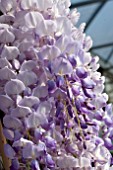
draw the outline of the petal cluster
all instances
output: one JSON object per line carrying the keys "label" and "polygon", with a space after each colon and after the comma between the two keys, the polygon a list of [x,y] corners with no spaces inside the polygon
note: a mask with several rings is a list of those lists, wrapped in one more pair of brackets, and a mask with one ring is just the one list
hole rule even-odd
{"label": "petal cluster", "polygon": [[85,25],[81,24],[79,28],[75,26],[80,16],[76,9],[72,11],[69,10],[70,0],[11,0],[0,0],[0,9],[3,14],[0,18],[0,108],[5,114],[3,119],[4,127],[4,134],[9,143],[4,146],[5,153],[11,160],[11,169],[23,169],[42,170],[70,170],[79,169],[94,170],[98,169],[107,170],[112,170],[112,157],[110,153],[113,148],[112,139],[113,141],[113,125],[112,104],[107,104],[108,98],[107,94],[103,93],[105,78],[97,71],[99,67],[97,56],[92,57],[88,51],[92,45],[92,41],[90,37],[85,35],[84,30]]}

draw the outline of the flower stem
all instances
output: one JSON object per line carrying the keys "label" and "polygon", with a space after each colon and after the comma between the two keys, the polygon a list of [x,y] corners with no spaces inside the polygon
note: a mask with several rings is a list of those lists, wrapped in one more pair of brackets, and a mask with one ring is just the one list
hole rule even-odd
{"label": "flower stem", "polygon": [[2,158],[3,164],[5,170],[10,170],[11,161],[10,160],[5,154],[4,151],[4,144],[6,144],[6,139],[3,134],[3,130],[1,120],[0,122],[0,153]]}

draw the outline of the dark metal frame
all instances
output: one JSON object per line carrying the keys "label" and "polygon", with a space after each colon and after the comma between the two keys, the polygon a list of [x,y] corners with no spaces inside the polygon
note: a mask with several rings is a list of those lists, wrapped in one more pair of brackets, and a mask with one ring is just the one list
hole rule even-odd
{"label": "dark metal frame", "polygon": [[88,1],[83,2],[85,1],[81,2],[72,4],[70,8],[72,8],[70,9],[80,7],[93,4],[97,3],[101,3],[110,1],[112,0],[86,0]]}

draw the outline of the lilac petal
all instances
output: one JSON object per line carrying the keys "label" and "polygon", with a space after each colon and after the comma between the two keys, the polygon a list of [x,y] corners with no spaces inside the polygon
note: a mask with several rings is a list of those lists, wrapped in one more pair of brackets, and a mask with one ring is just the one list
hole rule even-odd
{"label": "lilac petal", "polygon": [[[33,113],[26,118],[25,120],[25,123],[27,128],[35,128],[38,127],[40,125],[40,120],[39,120],[39,117],[36,115],[36,113]],[[44,119],[42,118],[42,119]],[[43,121],[43,120],[42,121]]]}
{"label": "lilac petal", "polygon": [[92,47],[93,43],[93,42],[90,36],[88,36],[85,38],[84,47],[85,51],[90,51],[88,50]]}
{"label": "lilac petal", "polygon": [[10,166],[11,170],[18,170],[20,166],[19,163],[18,159],[16,158],[14,158],[11,163],[12,163],[11,168]]}
{"label": "lilac petal", "polygon": [[3,124],[4,122],[5,127],[10,128],[17,129],[22,127],[22,122],[18,119],[14,117],[13,117],[10,115],[5,115],[3,119]]}
{"label": "lilac petal", "polygon": [[56,104],[56,116],[57,118],[64,109],[64,107],[63,103],[59,102],[60,103]]}
{"label": "lilac petal", "polygon": [[60,51],[58,47],[57,49],[57,47],[53,45],[54,46],[46,46],[42,47],[42,50],[38,53],[38,57],[41,59],[47,59],[51,60],[54,59],[59,56],[61,52]]}
{"label": "lilac petal", "polygon": [[12,146],[15,147],[23,147],[27,145],[28,144],[34,145],[33,144],[33,142],[27,139],[24,139],[22,136],[19,140],[15,141],[14,142]]}
{"label": "lilac petal", "polygon": [[21,66],[20,70],[23,71],[29,71],[33,70],[36,66],[36,62],[31,60],[27,60],[29,61],[24,61]]}
{"label": "lilac petal", "polygon": [[22,134],[18,131],[20,130],[15,130],[14,133],[14,141],[15,141],[19,140],[22,136]]}
{"label": "lilac petal", "polygon": [[80,87],[77,85],[73,85],[72,87],[72,91],[75,97],[76,96],[80,94]]}
{"label": "lilac petal", "polygon": [[54,85],[56,85],[54,81],[52,80],[48,80],[47,85],[48,83],[48,91],[50,91],[54,90],[56,86]]}
{"label": "lilac petal", "polygon": [[60,169],[65,168],[63,169],[70,168],[79,167],[79,164],[78,159],[77,159],[70,155],[66,156],[68,155],[63,155],[59,157],[57,157],[56,163],[57,165]]}
{"label": "lilac petal", "polygon": [[37,160],[32,160],[31,162],[31,166],[32,170],[41,170],[39,166],[39,164]]}
{"label": "lilac petal", "polygon": [[79,53],[80,60],[83,65],[88,65],[91,61],[92,57],[91,59],[91,56],[89,52],[86,53],[82,51],[80,52]]}
{"label": "lilac petal", "polygon": [[50,55],[49,59],[51,60],[54,59],[60,55],[61,53],[60,49],[53,45],[50,49]]}
{"label": "lilac petal", "polygon": [[81,80],[83,88],[90,89],[94,88],[96,85],[96,84],[91,78],[87,77],[87,78]]}
{"label": "lilac petal", "polygon": [[95,93],[90,89],[83,88],[83,91],[86,97],[90,98],[94,98],[95,97]]}
{"label": "lilac petal", "polygon": [[112,104],[108,104],[105,108],[105,112],[110,116],[112,115]]}
{"label": "lilac petal", "polygon": [[13,42],[15,38],[14,34],[7,29],[3,29],[5,30],[0,30],[0,43],[12,43]]}
{"label": "lilac petal", "polygon": [[16,73],[10,69],[6,66],[4,68],[0,69],[0,80],[8,80],[16,78]]}
{"label": "lilac petal", "polygon": [[12,79],[12,80],[6,83],[5,88],[5,92],[9,95],[18,94],[22,93],[25,89],[25,86],[23,82],[19,80],[15,79]]}
{"label": "lilac petal", "polygon": [[88,109],[91,110],[95,110],[96,109],[94,105],[90,103],[88,103],[86,104]]}
{"label": "lilac petal", "polygon": [[51,155],[47,154],[45,158],[46,163],[48,167],[52,167],[51,168],[55,166],[55,162],[53,160]]}
{"label": "lilac petal", "polygon": [[38,9],[41,11],[46,11],[48,9],[52,7],[53,3],[53,1],[51,0],[46,0],[46,1],[46,5],[44,0],[41,0],[43,1],[38,0],[37,1],[38,5]]}
{"label": "lilac petal", "polygon": [[73,117],[73,113],[71,105],[68,105],[67,108],[69,114],[71,118]]}
{"label": "lilac petal", "polygon": [[94,99],[95,101],[92,100],[92,104],[93,104],[97,107],[95,108],[99,108],[98,109],[106,106],[106,103],[108,99],[108,95],[105,93],[104,93],[100,95]]}
{"label": "lilac petal", "polygon": [[63,76],[59,75],[58,74],[56,81],[57,86],[59,87],[64,85],[65,81]]}
{"label": "lilac petal", "polygon": [[[49,36],[54,36],[54,32],[56,31],[56,25],[55,21],[51,20],[44,20],[45,30],[43,33],[47,34]],[[57,49],[54,45],[51,49],[50,54],[51,52],[51,56],[50,59],[52,59],[58,56],[58,55],[60,51],[61,50]],[[55,54],[55,55],[54,56],[54,54]]]}
{"label": "lilac petal", "polygon": [[96,119],[100,121],[102,120],[102,112],[98,111],[96,111],[94,117]]}
{"label": "lilac petal", "polygon": [[0,95],[0,109],[4,109],[10,107],[14,104],[14,102],[9,96],[5,95]]}
{"label": "lilac petal", "polygon": [[7,57],[3,58],[0,58],[0,68],[4,68],[6,66],[11,69],[12,67],[12,66],[6,58]]}
{"label": "lilac petal", "polygon": [[41,139],[43,135],[45,132],[45,130],[41,128],[40,129],[38,128],[36,129],[35,130],[34,135],[36,139],[37,140]]}
{"label": "lilac petal", "polygon": [[76,11],[78,10],[76,8],[72,10],[71,11],[69,17],[69,18],[74,25],[77,23],[80,17],[80,13]]}
{"label": "lilac petal", "polygon": [[81,67],[79,67],[76,69],[76,73],[79,78],[83,78],[83,79],[87,77],[88,74],[85,68]]}
{"label": "lilac petal", "polygon": [[71,34],[72,26],[71,28],[72,25],[70,20],[69,20],[65,17],[57,17],[56,20],[57,28],[56,35],[62,35],[64,32],[66,36],[67,34],[68,36]]}
{"label": "lilac petal", "polygon": [[20,99],[19,105],[23,106],[30,107],[30,108],[35,105],[38,105],[40,101],[39,98],[38,98],[34,96],[27,96],[29,97],[25,96],[21,101]]}
{"label": "lilac petal", "polygon": [[30,159],[28,158],[32,158],[33,145],[31,143],[27,143],[29,144],[26,144],[22,151],[22,154],[23,158]]}
{"label": "lilac petal", "polygon": [[32,95],[37,97],[40,98],[45,98],[48,94],[48,87],[46,86],[37,86],[37,87],[33,89],[33,91]]}
{"label": "lilac petal", "polygon": [[73,67],[76,67],[77,63],[75,56],[76,55],[69,55],[68,58]]}
{"label": "lilac petal", "polygon": [[32,110],[28,107],[18,106],[16,108],[11,110],[11,115],[14,117],[22,118],[30,114],[31,112],[32,114]]}
{"label": "lilac petal", "polygon": [[9,23],[14,22],[15,17],[12,15],[5,14],[5,15],[0,16],[0,23],[6,23],[11,24]]}
{"label": "lilac petal", "polygon": [[44,101],[46,102],[41,102],[39,105],[38,109],[37,110],[37,114],[46,115],[48,115],[50,112],[52,108],[52,106],[50,102],[48,101]]}
{"label": "lilac petal", "polygon": [[58,131],[56,130],[54,131],[55,135],[55,140],[60,143],[63,141],[63,137],[61,133]]}
{"label": "lilac petal", "polygon": [[7,157],[11,159],[15,159],[14,158],[16,154],[16,153],[12,147],[8,144],[5,144],[4,147],[4,151]]}
{"label": "lilac petal", "polygon": [[93,57],[90,63],[90,65],[92,69],[92,71],[96,71],[100,66],[100,64],[96,63],[99,61],[99,57],[98,56],[94,56],[96,57]]}
{"label": "lilac petal", "polygon": [[55,149],[56,147],[56,142],[52,137],[48,136],[46,136],[45,139],[45,143],[47,147],[51,149]]}
{"label": "lilac petal", "polygon": [[46,113],[39,114],[41,113],[36,112],[34,113],[32,113],[29,117],[28,115],[28,119],[27,117],[25,121],[27,128],[35,128],[39,126],[40,125],[44,125],[48,124],[48,120],[46,115],[44,114]]}
{"label": "lilac petal", "polygon": [[104,145],[104,143],[103,139],[97,136],[95,139],[96,146],[97,145],[101,144]]}
{"label": "lilac petal", "polygon": [[41,15],[42,14],[36,11],[31,11],[33,12],[29,12],[24,16],[23,21],[22,19],[20,25],[21,23],[21,25],[26,27],[27,29],[30,28],[37,28],[35,27],[41,24],[42,21],[43,23],[43,16]]}
{"label": "lilac petal", "polygon": [[5,134],[6,139],[11,140],[11,141],[14,140],[14,132],[11,130],[4,128],[3,131],[4,136]]}
{"label": "lilac petal", "polygon": [[9,46],[5,45],[2,52],[1,57],[4,58],[6,57],[8,60],[12,60],[16,58],[17,58],[17,57],[20,53],[17,47],[13,46]]}
{"label": "lilac petal", "polygon": [[21,7],[23,10],[27,10],[31,8],[32,9],[37,9],[38,5],[38,4],[37,0],[22,0],[21,3]]}
{"label": "lilac petal", "polygon": [[113,146],[112,142],[110,138],[104,138],[104,145],[107,146],[105,147],[109,149],[113,148]]}
{"label": "lilac petal", "polygon": [[11,11],[15,6],[16,8],[16,1],[14,0],[10,0],[10,3],[9,0],[1,0],[0,5],[0,9],[3,13],[7,13]]}
{"label": "lilac petal", "polygon": [[36,83],[38,79],[37,76],[34,72],[30,71],[23,71],[19,73],[17,78],[22,81],[25,85],[26,86],[28,86]]}
{"label": "lilac petal", "polygon": [[[29,41],[25,39],[19,44],[19,47],[18,47],[21,52],[25,52],[26,50],[27,49],[28,49],[32,46],[33,42],[31,41]],[[19,55],[20,59],[21,60],[23,61],[25,59],[25,55],[21,53],[20,57]]]}
{"label": "lilac petal", "polygon": [[110,118],[112,117],[110,117],[106,115],[106,117],[105,115],[103,119],[105,123],[107,126],[113,126],[113,120]]}
{"label": "lilac petal", "polygon": [[107,148],[104,146],[100,144],[100,146],[99,144],[97,148],[96,146],[96,148],[93,153],[93,154],[97,160],[104,162],[102,161],[107,162],[109,162],[107,161],[111,159],[111,155]]}
{"label": "lilac petal", "polygon": [[51,97],[57,98],[57,99],[61,97],[62,98],[66,98],[67,96],[66,92],[64,92],[64,91],[60,89],[56,89],[55,92],[51,93]]}
{"label": "lilac petal", "polygon": [[84,157],[80,157],[79,160],[80,168],[89,167],[91,166],[91,160],[88,158]]}
{"label": "lilac petal", "polygon": [[12,64],[16,70],[19,70],[20,66],[20,64],[19,60],[15,59],[12,61]]}
{"label": "lilac petal", "polygon": [[54,73],[59,74],[61,74],[59,73],[66,75],[64,74],[68,74],[72,73],[73,69],[72,65],[71,64],[67,59],[63,58],[56,58],[53,62]]}
{"label": "lilac petal", "polygon": [[35,155],[38,157],[41,155],[45,154],[46,148],[46,147],[45,143],[40,140],[39,141],[37,146],[36,144],[36,147],[34,149]]}

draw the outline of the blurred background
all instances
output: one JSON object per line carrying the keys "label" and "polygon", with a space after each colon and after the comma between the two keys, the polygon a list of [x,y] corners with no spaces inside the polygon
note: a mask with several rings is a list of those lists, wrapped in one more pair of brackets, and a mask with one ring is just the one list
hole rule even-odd
{"label": "blurred background", "polygon": [[105,87],[105,91],[109,96],[109,101],[113,103],[113,0],[71,0],[72,4],[70,9],[77,8],[80,13],[80,18],[78,23],[77,26],[84,22],[86,23],[85,31],[86,35],[90,35],[93,40],[93,46],[90,51],[91,51],[92,55],[98,55],[100,58],[100,66],[101,66],[98,71],[102,73],[106,78]]}

